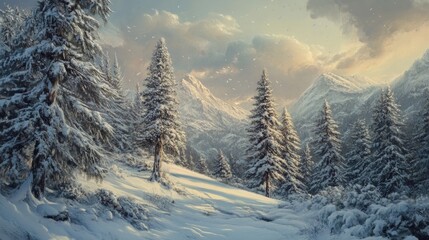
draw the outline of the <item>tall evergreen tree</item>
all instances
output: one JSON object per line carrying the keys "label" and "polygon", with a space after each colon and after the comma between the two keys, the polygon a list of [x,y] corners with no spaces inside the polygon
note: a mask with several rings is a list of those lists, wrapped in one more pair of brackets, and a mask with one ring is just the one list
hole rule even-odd
{"label": "tall evergreen tree", "polygon": [[317,122],[315,132],[316,141],[314,142],[315,152],[317,159],[313,173],[311,191],[316,193],[330,186],[340,186],[344,183],[343,178],[344,159],[341,153],[340,133],[338,131],[338,126],[333,118],[331,109],[326,99],[321,114],[321,115]]}
{"label": "tall evergreen tree", "polygon": [[423,192],[427,191],[429,188],[429,92],[426,91],[425,94],[426,99],[426,103],[422,112],[421,116],[420,125],[418,131],[414,138],[414,142],[416,143],[415,155],[414,172],[413,178],[418,186],[420,191]]}
{"label": "tall evergreen tree", "polygon": [[132,146],[136,146],[140,145],[139,140],[141,139],[139,135],[143,130],[143,126],[141,126],[142,120],[142,118],[144,114],[142,93],[140,89],[140,86],[137,82],[136,86],[135,93],[131,108],[130,114],[130,118],[132,122],[130,125],[131,129],[130,128],[131,134],[131,144]]}
{"label": "tall evergreen tree", "polygon": [[309,144],[307,143],[304,148],[302,154],[300,167],[302,175],[302,181],[304,185],[306,193],[307,192],[309,192],[311,187],[311,181],[314,165],[313,159],[311,154],[311,150]]}
{"label": "tall evergreen tree", "polygon": [[[96,16],[106,21],[110,11],[108,0],[65,1],[59,0],[45,0],[39,2],[35,12],[24,28],[25,32],[18,34],[14,41],[18,43],[10,57],[3,59],[0,65],[7,66],[0,80],[0,89],[4,89],[0,103],[0,109],[7,113],[0,121],[0,165],[2,180],[11,183],[20,183],[21,177],[20,166],[28,165],[32,172],[29,176],[32,180],[31,191],[36,198],[42,198],[47,185],[66,183],[73,179],[76,169],[90,177],[101,179],[103,172],[101,164],[103,150],[99,147],[101,142],[111,137],[112,127],[105,121],[103,113],[96,110],[108,103],[107,94],[111,89],[99,87],[106,84],[99,69],[93,64],[101,49],[96,41],[99,24],[95,17]],[[27,40],[32,36],[31,45]]]}
{"label": "tall evergreen tree", "polygon": [[409,176],[407,172],[409,165],[407,157],[407,150],[404,145],[402,129],[404,125],[400,115],[400,111],[398,106],[395,102],[393,94],[389,87],[386,90],[382,92],[377,105],[374,110],[373,121],[373,133],[372,160],[365,171],[372,183],[379,188],[382,194],[387,195],[394,192],[403,190],[403,187],[409,182]]}
{"label": "tall evergreen tree", "polygon": [[300,167],[301,155],[300,157],[301,146],[300,148],[301,143],[292,121],[292,119],[286,108],[285,108],[282,114],[281,121],[282,125],[281,129],[282,137],[282,147],[283,145],[282,154],[284,161],[285,159],[285,164],[283,167],[285,171],[284,176],[285,180],[282,185],[279,189],[279,194],[285,196],[291,193],[297,193],[304,192],[305,188],[302,182],[302,173]]}
{"label": "tall evergreen tree", "polygon": [[250,142],[250,146],[248,150],[249,157],[249,168],[246,173],[248,181],[250,187],[257,187],[264,186],[265,190],[265,195],[269,197],[272,191],[281,181],[285,181],[284,175],[286,172],[284,168],[287,162],[283,159],[282,152],[282,134],[280,130],[280,124],[274,107],[274,103],[272,95],[272,90],[265,69],[257,86],[257,94],[254,98],[255,102],[250,119],[250,126],[248,130]]}
{"label": "tall evergreen tree", "polygon": [[364,120],[358,120],[355,124],[352,131],[351,137],[352,143],[351,141],[352,148],[347,155],[346,159],[347,159],[346,163],[345,176],[347,183],[351,185],[357,184],[364,185],[370,183],[367,178],[366,174],[364,174],[366,167],[370,164],[371,160],[371,141],[368,129]]}
{"label": "tall evergreen tree", "polygon": [[148,76],[145,80],[145,88],[142,93],[144,113],[142,117],[142,129],[139,133],[141,137],[140,141],[142,145],[148,145],[154,148],[154,166],[151,178],[152,181],[159,181],[161,174],[161,163],[163,159],[164,152],[177,156],[183,156],[185,145],[185,135],[179,122],[177,109],[178,105],[175,81],[173,71],[172,62],[164,39],[163,38],[158,41],[155,50],[153,54],[152,61],[148,69]]}
{"label": "tall evergreen tree", "polygon": [[232,173],[231,170],[230,165],[227,158],[226,158],[221,150],[219,150],[218,156],[217,156],[215,169],[213,173],[213,175],[219,178],[224,179],[228,179],[232,177]]}
{"label": "tall evergreen tree", "polygon": [[131,108],[125,98],[124,92],[122,88],[122,75],[116,55],[113,64],[111,62],[108,53],[107,53],[102,56],[101,70],[102,69],[105,78],[111,90],[109,93],[109,105],[107,109],[105,109],[109,117],[109,121],[114,128],[114,133],[112,146],[113,150],[122,152],[130,147],[130,135],[132,121],[130,115],[132,115],[129,110]]}

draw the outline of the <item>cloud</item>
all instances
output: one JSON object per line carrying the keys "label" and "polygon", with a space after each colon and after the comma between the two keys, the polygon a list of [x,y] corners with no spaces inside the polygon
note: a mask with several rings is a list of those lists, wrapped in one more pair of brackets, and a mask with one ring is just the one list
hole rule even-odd
{"label": "cloud", "polygon": [[110,19],[110,23],[102,27],[100,32],[101,42],[110,54],[116,53],[125,76],[124,86],[129,89],[134,89],[136,83],[141,82],[146,76],[149,63],[156,42],[159,38],[164,37],[172,57],[176,75],[178,79],[189,73],[196,75],[219,97],[232,101],[248,101],[250,96],[254,95],[256,83],[259,79],[263,68],[267,69],[274,86],[274,93],[281,105],[297,97],[311,82],[315,77],[323,71],[323,59],[327,57],[322,55],[320,47],[307,45],[292,36],[280,35],[259,35],[253,36],[247,33],[243,33],[237,20],[232,16],[224,14],[210,13],[199,17],[187,16],[181,17],[177,14],[170,11],[159,11],[154,9],[144,11],[140,9],[151,9],[153,4],[162,9],[171,9],[171,3],[163,2],[158,5],[153,2],[134,0],[126,1],[122,0],[114,3],[115,7]]}
{"label": "cloud", "polygon": [[274,94],[278,100],[283,100],[278,104],[283,104],[298,97],[301,92],[305,90],[315,77],[324,71],[321,60],[322,55],[318,48],[307,45],[299,41],[293,37],[281,35],[261,35],[254,37],[250,43],[242,41],[237,41],[229,43],[224,57],[225,62],[222,68],[208,74],[212,78],[218,80],[207,82],[209,86],[220,82],[219,86],[215,87],[221,92],[228,95],[232,98],[239,96],[242,97],[236,101],[240,101],[243,98],[247,99],[249,95],[253,95],[256,84],[260,77],[261,72],[263,68],[267,69],[274,88]]}
{"label": "cloud", "polygon": [[[234,101],[238,98],[245,99],[254,94],[256,83],[259,79],[263,68],[267,69],[275,87],[275,95],[279,99],[288,101],[297,97],[311,82],[316,76],[322,72],[322,60],[323,56],[319,47],[305,44],[293,37],[281,35],[261,35],[255,36],[250,40],[236,40],[241,38],[240,26],[233,17],[226,15],[213,13],[202,19],[191,21],[184,21],[176,14],[166,11],[155,11],[134,16],[130,25],[122,25],[117,28],[121,30],[121,40],[116,39],[110,48],[118,54],[119,59],[123,59],[123,68],[130,82],[124,84],[132,89],[136,82],[141,82],[146,75],[146,69],[149,63],[153,49],[157,40],[161,37],[165,38],[173,60],[176,76],[180,78],[191,72],[201,77],[203,81],[217,96]],[[114,31],[113,37],[109,39],[115,39],[118,34]]]}
{"label": "cloud", "polygon": [[[132,17],[126,16],[128,24],[118,24],[118,29],[120,29],[120,34],[114,33],[110,34],[114,44],[110,41],[104,41],[111,47],[110,51],[114,51],[118,53],[118,57],[126,62],[124,69],[127,75],[126,77],[135,80],[138,78],[144,78],[146,72],[146,68],[151,57],[151,54],[157,40],[162,37],[166,39],[176,70],[179,75],[185,72],[189,72],[196,67],[203,65],[219,64],[221,63],[214,63],[214,59],[219,59],[219,53],[223,50],[225,46],[239,30],[239,26],[235,19],[230,16],[219,14],[211,14],[204,19],[191,22],[189,21],[182,21],[177,15],[167,11],[159,11],[155,10],[150,14],[146,13],[138,14]],[[128,85],[134,85],[133,82]]]}
{"label": "cloud", "polygon": [[422,0],[393,0],[389,1],[371,0],[308,0],[307,9],[310,13],[312,18],[326,18],[335,22],[341,23],[345,33],[353,33],[357,34],[359,40],[363,45],[359,49],[355,49],[351,52],[342,54],[346,56],[337,62],[337,68],[342,69],[350,68],[364,61],[382,57],[386,52],[387,47],[391,44],[394,38],[400,33],[414,31],[422,27],[429,22],[429,2]]}

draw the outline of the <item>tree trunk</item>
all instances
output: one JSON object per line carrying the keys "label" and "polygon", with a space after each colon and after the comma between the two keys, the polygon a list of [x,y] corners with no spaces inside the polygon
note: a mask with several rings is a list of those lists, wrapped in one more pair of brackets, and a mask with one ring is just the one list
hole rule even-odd
{"label": "tree trunk", "polygon": [[32,168],[31,166],[33,178],[31,187],[31,191],[34,197],[38,199],[42,198],[45,192],[46,178],[46,171],[44,166],[45,164],[43,163],[46,157],[42,154],[38,153],[37,148],[37,143],[35,149],[34,158],[32,162]]}
{"label": "tree trunk", "polygon": [[264,177],[265,185],[265,193],[266,197],[270,197],[270,191],[269,178],[269,174],[267,173],[266,172]]}
{"label": "tree trunk", "polygon": [[159,138],[155,146],[154,157],[154,162],[152,174],[150,180],[151,181],[159,181],[161,177],[161,173],[160,168],[161,170],[161,164],[163,152],[163,147],[162,140],[163,139]]}

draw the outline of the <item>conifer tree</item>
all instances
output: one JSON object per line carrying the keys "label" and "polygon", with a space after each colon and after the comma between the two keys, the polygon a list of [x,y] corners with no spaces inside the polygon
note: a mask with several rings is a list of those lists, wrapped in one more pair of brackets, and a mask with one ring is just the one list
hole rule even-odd
{"label": "conifer tree", "polygon": [[195,167],[195,170],[200,173],[205,175],[209,175],[209,171],[206,158],[202,155],[198,155],[197,157],[193,158],[194,163]]}
{"label": "conifer tree", "polygon": [[302,175],[302,183],[303,181],[305,191],[308,192],[310,191],[312,174],[314,166],[314,162],[313,161],[309,144],[307,143],[304,148],[302,154],[300,167]]}
{"label": "conifer tree", "polygon": [[400,115],[400,111],[398,106],[395,102],[393,94],[389,87],[384,91],[383,91],[377,105],[374,110],[373,121],[373,133],[372,160],[365,171],[366,174],[374,185],[378,187],[381,193],[386,196],[391,193],[404,190],[404,186],[409,182],[409,176],[407,170],[409,166],[407,154],[407,150],[404,145],[402,129],[404,125]]}
{"label": "conifer tree", "polygon": [[[101,165],[103,149],[99,145],[106,139],[111,137],[112,127],[105,121],[104,114],[96,109],[102,109],[108,102],[107,96],[110,89],[99,87],[106,84],[99,70],[94,63],[97,55],[101,54],[100,48],[96,41],[99,24],[95,17],[106,21],[110,11],[107,0],[66,1],[58,0],[41,0],[30,19],[26,22],[23,33],[17,35],[14,40],[17,44],[13,53],[0,64],[6,67],[0,80],[0,89],[5,90],[0,101],[0,109],[7,114],[0,121],[0,169],[3,182],[20,183],[23,177],[28,177],[32,180],[31,191],[36,198],[42,198],[46,187],[68,182],[74,178],[75,169],[90,177],[101,179],[104,171]],[[26,165],[29,167],[31,175],[24,174],[19,169]],[[31,37],[32,41],[26,41]]]}
{"label": "conifer tree", "polygon": [[332,116],[332,111],[326,99],[321,114],[321,115],[316,124],[315,135],[316,139],[314,143],[316,158],[317,159],[313,173],[312,180],[311,192],[316,193],[330,186],[340,186],[344,183],[343,178],[344,159],[341,153],[340,133],[338,131],[338,127]]}
{"label": "conifer tree", "polygon": [[219,150],[218,156],[217,156],[215,169],[213,173],[213,175],[219,178],[224,179],[228,179],[232,177],[232,175],[230,165],[227,158],[226,158],[221,150]]}
{"label": "conifer tree", "polygon": [[414,142],[416,143],[415,155],[414,172],[413,177],[415,182],[418,186],[420,191],[425,193],[429,187],[429,92],[426,91],[425,94],[426,99],[426,103],[422,112],[421,116],[420,125],[417,133],[414,138]]}
{"label": "conifer tree", "polygon": [[285,171],[284,177],[285,179],[282,185],[279,189],[279,194],[285,196],[292,193],[299,193],[303,192],[305,187],[302,182],[302,175],[300,167],[300,163],[301,159],[300,152],[301,148],[300,145],[301,143],[292,121],[292,119],[286,108],[285,108],[282,114],[281,121],[282,125],[281,129],[282,137],[282,156],[285,161],[285,165],[283,167]]}
{"label": "conifer tree", "polygon": [[365,185],[369,183],[366,174],[364,174],[366,167],[370,164],[371,160],[371,141],[368,129],[364,120],[358,120],[355,124],[352,130],[351,141],[352,148],[347,155],[346,167],[345,172],[345,178],[348,184],[352,185],[356,184]]}
{"label": "conifer tree", "polygon": [[109,117],[109,121],[114,128],[114,133],[112,146],[113,150],[122,152],[130,147],[130,134],[132,122],[132,115],[129,111],[131,108],[125,98],[124,92],[122,88],[122,75],[116,55],[113,64],[111,62],[108,53],[107,53],[102,56],[101,70],[102,69],[105,78],[111,90],[109,93],[109,106],[105,110]]}
{"label": "conifer tree", "polygon": [[248,130],[250,145],[248,152],[249,169],[247,170],[246,175],[250,187],[257,187],[264,186],[266,196],[270,196],[272,191],[281,181],[285,181],[284,175],[285,171],[284,167],[286,163],[282,155],[282,134],[280,130],[280,124],[274,107],[274,103],[272,95],[272,90],[265,69],[257,86],[257,94],[254,98],[255,102],[250,119],[250,126]]}
{"label": "conifer tree", "polygon": [[176,90],[176,83],[173,72],[172,62],[164,39],[163,38],[158,41],[155,50],[153,54],[152,61],[148,69],[148,76],[145,80],[145,88],[142,94],[144,111],[141,124],[142,128],[140,132],[140,144],[154,147],[154,164],[151,181],[159,181],[161,177],[161,164],[165,153],[171,154],[177,156],[183,156],[185,145],[185,135],[179,122],[177,109],[178,105]]}

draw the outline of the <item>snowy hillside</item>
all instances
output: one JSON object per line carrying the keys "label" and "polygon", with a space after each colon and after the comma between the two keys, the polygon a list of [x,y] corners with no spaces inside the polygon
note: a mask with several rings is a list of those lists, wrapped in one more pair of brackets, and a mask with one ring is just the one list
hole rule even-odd
{"label": "snowy hillside", "polygon": [[[170,173],[169,180],[173,184],[170,188],[148,181],[150,171],[138,171],[122,166],[113,165],[109,174],[102,183],[80,179],[83,189],[90,193],[76,201],[66,200],[62,198],[56,199],[56,203],[45,200],[39,201],[26,196],[26,186],[8,199],[0,194],[0,239],[62,239],[172,239],[176,240],[185,239],[236,239],[241,238],[258,240],[263,239],[277,240],[284,239],[307,239],[299,231],[307,226],[304,220],[292,210],[287,208],[279,208],[280,201],[228,186],[210,178],[173,165],[164,165],[166,172]],[[60,211],[67,211],[70,219],[66,221],[55,221],[42,216],[57,214]],[[95,196],[102,200],[94,201]],[[98,191],[98,195],[93,194]]]}
{"label": "snowy hillside", "polygon": [[227,103],[213,95],[198,79],[191,75],[188,75],[179,82],[178,94],[180,103],[179,112],[181,115],[181,119],[184,125],[188,140],[192,146],[210,160],[217,154],[217,149],[221,149],[229,155],[238,156],[242,155],[243,146],[247,143],[245,133],[246,119],[249,113],[240,108]]}
{"label": "snowy hillside", "polygon": [[349,119],[354,117],[352,113],[360,112],[364,105],[371,99],[378,88],[373,81],[367,78],[359,77],[355,76],[349,77],[340,76],[332,73],[326,73],[318,77],[313,83],[300,97],[293,105],[291,108],[291,113],[294,118],[294,121],[298,130],[304,139],[311,135],[311,130],[314,123],[322,108],[323,103],[325,99],[330,103],[335,119],[340,123],[347,123]]}

